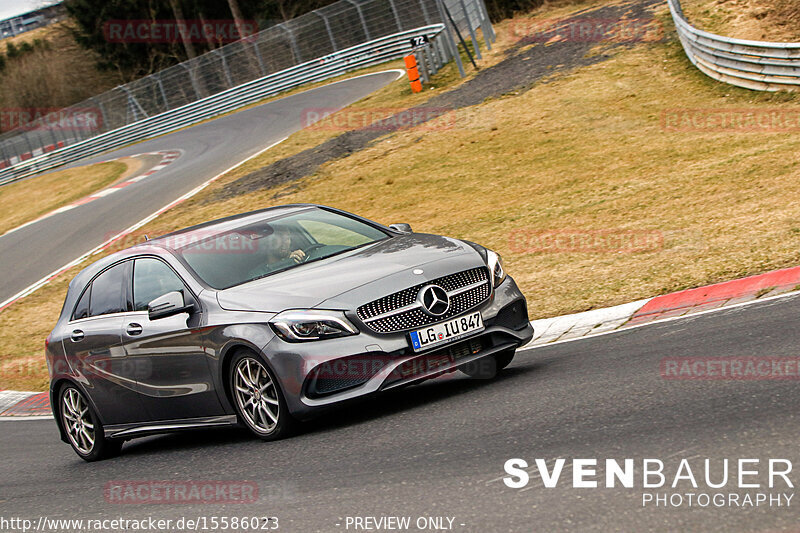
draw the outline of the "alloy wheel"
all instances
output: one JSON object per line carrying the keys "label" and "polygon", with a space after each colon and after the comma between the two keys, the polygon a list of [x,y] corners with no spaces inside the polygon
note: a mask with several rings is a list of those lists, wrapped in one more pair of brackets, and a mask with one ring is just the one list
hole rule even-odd
{"label": "alloy wheel", "polygon": [[258,361],[252,358],[246,357],[238,362],[234,371],[233,383],[236,400],[242,414],[248,424],[259,433],[268,434],[274,431],[278,423],[280,415],[280,404],[275,384],[265,367]]}
{"label": "alloy wheel", "polygon": [[67,434],[74,448],[80,453],[84,455],[90,454],[94,448],[96,439],[95,426],[91,416],[89,405],[77,389],[70,387],[66,389],[62,395],[62,417]]}

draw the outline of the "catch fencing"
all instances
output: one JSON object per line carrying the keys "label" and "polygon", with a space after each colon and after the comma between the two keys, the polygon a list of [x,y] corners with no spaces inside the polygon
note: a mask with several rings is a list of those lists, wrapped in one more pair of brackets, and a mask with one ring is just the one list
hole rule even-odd
{"label": "catch fencing", "polygon": [[[0,136],[0,185],[30,176],[45,170],[133,142],[172,131],[304,84],[320,81],[404,56],[413,50],[417,55],[425,81],[446,63],[455,58],[463,75],[463,69],[457,49],[458,36],[471,40],[473,51],[481,57],[476,30],[481,29],[488,47],[495,37],[483,0],[341,0],[335,3],[260,32],[159,72],[111,90],[58,112],[61,124],[70,117],[81,123],[88,108],[98,112],[97,128],[57,128],[46,118]],[[425,35],[429,43],[414,48],[411,39]]]}

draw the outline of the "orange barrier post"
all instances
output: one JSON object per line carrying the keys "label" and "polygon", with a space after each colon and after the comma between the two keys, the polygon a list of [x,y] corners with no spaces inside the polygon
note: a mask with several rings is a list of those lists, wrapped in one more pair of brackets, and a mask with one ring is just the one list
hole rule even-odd
{"label": "orange barrier post", "polygon": [[417,66],[416,58],[414,54],[410,54],[404,58],[407,71],[413,93],[417,93],[422,91],[422,84]]}

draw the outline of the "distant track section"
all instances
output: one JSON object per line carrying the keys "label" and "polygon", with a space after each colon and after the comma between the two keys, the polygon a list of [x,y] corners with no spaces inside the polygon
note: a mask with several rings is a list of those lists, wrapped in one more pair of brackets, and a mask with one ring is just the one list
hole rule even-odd
{"label": "distant track section", "polygon": [[197,188],[216,176],[282,140],[304,127],[304,109],[341,109],[396,80],[404,73],[395,69],[356,77],[276,100],[94,158],[80,162],[85,165],[147,152],[180,151],[182,155],[149,179],[134,182],[118,190],[71,209],[57,213],[0,237],[0,308],[40,286],[61,269]]}
{"label": "distant track section", "polygon": [[689,23],[684,14],[679,0],[667,0],[681,42],[688,58],[697,68],[710,77],[719,81],[744,88],[763,91],[796,90],[800,89],[800,43],[783,43],[745,40],[720,36],[696,28]]}

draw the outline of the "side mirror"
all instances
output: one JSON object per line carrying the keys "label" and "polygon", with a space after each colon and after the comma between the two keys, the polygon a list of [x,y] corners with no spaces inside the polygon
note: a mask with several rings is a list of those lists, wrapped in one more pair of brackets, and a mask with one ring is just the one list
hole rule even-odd
{"label": "side mirror", "polygon": [[191,314],[194,310],[194,304],[190,302],[187,305],[182,291],[172,291],[152,301],[148,304],[148,314],[150,320],[155,320],[186,312]]}
{"label": "side mirror", "polygon": [[389,225],[389,228],[395,231],[400,233],[404,233],[408,234],[413,233],[413,231],[410,225],[406,223],[397,223]]}

